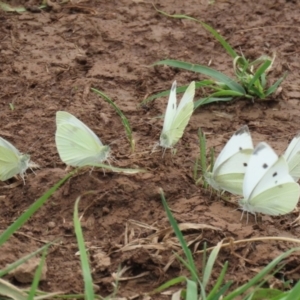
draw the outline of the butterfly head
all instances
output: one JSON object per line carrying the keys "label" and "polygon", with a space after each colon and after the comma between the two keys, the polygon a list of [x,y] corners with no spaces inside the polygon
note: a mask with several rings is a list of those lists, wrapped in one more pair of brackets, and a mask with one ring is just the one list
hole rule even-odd
{"label": "butterfly head", "polygon": [[20,162],[20,166],[23,170],[24,168],[24,171],[28,168],[30,159],[30,155],[26,154],[21,154],[19,164]]}
{"label": "butterfly head", "polygon": [[105,146],[104,145],[99,153],[98,160],[99,164],[100,163],[107,160],[110,156],[110,147],[106,145]]}
{"label": "butterfly head", "polygon": [[159,145],[164,148],[172,148],[173,146],[172,142],[169,135],[165,133],[162,133],[160,136],[160,141]]}
{"label": "butterfly head", "polygon": [[218,184],[215,180],[213,176],[213,173],[211,172],[207,172],[204,174],[205,180],[213,189],[214,189],[218,191],[220,190],[220,186]]}
{"label": "butterfly head", "polygon": [[19,158],[19,170],[20,170],[19,174],[23,180],[23,181],[25,185],[25,181],[24,176],[26,172],[27,168],[28,169],[30,162],[30,155],[26,154],[21,154]]}

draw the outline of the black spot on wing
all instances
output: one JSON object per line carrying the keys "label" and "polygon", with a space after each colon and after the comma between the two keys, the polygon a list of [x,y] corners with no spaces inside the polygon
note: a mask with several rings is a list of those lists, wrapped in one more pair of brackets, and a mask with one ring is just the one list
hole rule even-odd
{"label": "black spot on wing", "polygon": [[265,169],[268,168],[268,164],[264,163],[262,167]]}

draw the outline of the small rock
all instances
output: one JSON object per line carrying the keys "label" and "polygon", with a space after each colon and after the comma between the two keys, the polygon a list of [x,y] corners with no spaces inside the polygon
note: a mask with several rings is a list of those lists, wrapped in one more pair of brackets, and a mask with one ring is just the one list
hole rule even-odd
{"label": "small rock", "polygon": [[49,229],[52,229],[56,227],[56,223],[52,221],[49,221],[51,222],[47,222],[49,223],[47,224]]}
{"label": "small rock", "polygon": [[96,267],[97,270],[103,271],[107,269],[111,264],[111,260],[109,256],[108,256],[104,253],[100,251],[99,252],[93,255],[93,257]]}
{"label": "small rock", "polygon": [[[40,258],[32,258],[15,269],[10,273],[18,282],[23,283],[32,283],[35,273],[36,269],[37,269],[40,263]],[[46,262],[44,262],[44,263],[41,274],[40,280],[46,280],[47,266]]]}

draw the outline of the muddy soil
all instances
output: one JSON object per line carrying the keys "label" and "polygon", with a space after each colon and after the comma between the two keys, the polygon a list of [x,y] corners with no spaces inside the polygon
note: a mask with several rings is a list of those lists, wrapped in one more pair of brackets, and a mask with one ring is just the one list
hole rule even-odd
{"label": "muddy soil", "polygon": [[[161,98],[141,107],[140,102],[153,93],[169,89],[174,79],[181,85],[205,78],[197,74],[166,67],[150,67],[153,62],[168,58],[208,65],[232,76],[232,61],[219,44],[200,25],[193,22],[171,19],[157,13],[150,1],[136,0],[92,1],[73,1],[41,11],[35,9],[22,14],[0,12],[0,136],[12,142],[19,150],[30,154],[33,161],[42,167],[34,173],[27,171],[26,184],[8,188],[16,179],[1,184],[0,230],[4,230],[41,195],[67,174],[66,165],[59,159],[54,140],[56,111],[65,110],[75,115],[89,126],[105,144],[111,144],[114,166],[146,169],[148,173],[127,175],[100,170],[86,171],[73,177],[1,248],[0,268],[51,241],[59,239],[50,249],[47,259],[47,273],[39,288],[51,292],[80,293],[84,290],[76,240],[72,223],[75,199],[81,195],[80,212],[84,235],[89,253],[93,277],[98,293],[104,296],[112,292],[118,267],[126,268],[119,283],[118,296],[129,297],[149,292],[167,280],[187,273],[171,254],[179,248],[173,234],[162,230],[170,227],[159,194],[159,188],[163,189],[171,210],[179,223],[190,223],[191,229],[184,231],[187,240],[191,241],[195,252],[202,249],[204,242],[209,246],[213,246],[223,239],[239,239],[270,236],[299,238],[300,232],[299,223],[291,224],[298,216],[297,212],[279,217],[262,216],[257,224],[251,215],[248,223],[240,220],[241,212],[237,210],[237,201],[229,204],[194,182],[193,175],[194,162],[199,153],[197,131],[200,126],[206,134],[208,146],[220,151],[228,139],[241,125],[248,124],[255,144],[260,141],[266,141],[280,153],[284,151],[289,141],[299,130],[300,99],[299,55],[300,43],[299,4],[295,1],[278,0],[271,4],[252,3],[248,1],[182,1],[174,0],[156,1],[157,7],[169,13],[187,14],[200,19],[218,30],[236,50],[253,60],[263,54],[277,55],[270,77],[272,83],[286,71],[288,75],[274,101],[262,102],[240,99],[230,103],[219,103],[201,107],[194,113],[174,156],[168,152],[162,157],[162,151],[151,152],[160,135],[162,121],[159,117],[165,112],[167,98]],[[221,250],[212,278],[216,279],[225,261],[230,261],[226,280],[234,280],[233,288],[246,282],[275,257],[296,244],[274,241],[241,244]],[[91,86],[100,90],[114,100],[130,121],[136,143],[135,153],[131,152],[121,121],[110,105],[90,91]],[[281,274],[282,278],[299,280],[299,257],[291,256]],[[195,253],[195,260],[201,271],[202,255]],[[152,299],[167,299],[171,296],[157,295]],[[31,1],[26,7],[35,8],[38,2]],[[13,4],[23,5],[24,1],[14,1]],[[199,90],[196,98],[203,96]]]}

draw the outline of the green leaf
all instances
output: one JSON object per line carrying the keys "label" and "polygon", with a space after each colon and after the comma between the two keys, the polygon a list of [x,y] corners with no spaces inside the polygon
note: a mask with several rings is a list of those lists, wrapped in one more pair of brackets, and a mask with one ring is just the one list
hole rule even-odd
{"label": "green leaf", "polygon": [[152,65],[165,65],[190,71],[203,74],[212,78],[216,79],[216,80],[225,84],[232,90],[238,92],[242,94],[246,94],[246,93],[243,87],[231,78],[224,74],[211,68],[201,65],[193,64],[175,60],[163,60],[155,63]]}
{"label": "green leaf", "polygon": [[276,81],[272,86],[268,88],[265,94],[266,94],[266,97],[270,95],[275,92],[284,79],[286,78],[287,74],[285,74],[285,75]]}
{"label": "green leaf", "polygon": [[227,102],[232,100],[234,98],[230,97],[210,97],[210,96],[206,98],[202,98],[194,102],[194,109],[195,109],[203,105],[205,105],[216,102]]}
{"label": "green leaf", "polygon": [[288,295],[281,300],[299,300],[300,298],[300,281],[298,281],[298,283],[294,286],[292,290],[286,293]]}
{"label": "green leaf", "polygon": [[79,196],[76,200],[74,208],[74,215],[73,219],[76,237],[79,249],[80,254],[81,266],[84,282],[85,299],[90,300],[94,300],[95,297],[93,287],[93,282],[89,265],[89,262],[88,257],[86,251],[83,235],[78,214],[78,205],[81,198]]}
{"label": "green leaf", "polygon": [[182,276],[181,276],[174,278],[161,285],[150,293],[149,293],[150,295],[158,293],[163,291],[173,286],[186,281],[186,277]]}
{"label": "green leaf", "polygon": [[197,274],[197,269],[194,262],[192,254],[179,228],[177,223],[172,214],[168,206],[164,196],[163,190],[161,188],[160,192],[163,205],[167,215],[170,223],[180,243],[184,253],[187,258],[188,264],[192,271],[191,274],[193,282],[197,282],[198,278],[196,274]]}
{"label": "green leaf", "polygon": [[207,285],[210,279],[211,274],[213,269],[214,264],[218,256],[219,251],[222,245],[222,242],[219,242],[212,251],[205,266],[202,282],[204,288],[206,288]]}
{"label": "green leaf", "polygon": [[[210,300],[219,299],[220,296],[224,295],[226,290],[230,287],[231,283],[231,282],[228,283],[219,290],[219,289],[221,285],[224,280],[228,267],[228,261],[226,261],[218,278],[217,281],[208,295],[206,300]],[[216,297],[217,295],[217,299]]]}
{"label": "green leaf", "polygon": [[42,272],[42,269],[44,265],[48,248],[49,246],[43,251],[42,255],[38,268],[36,269],[34,278],[32,283],[30,289],[28,297],[28,300],[34,300],[34,297],[36,292],[38,288],[38,286]]}
{"label": "green leaf", "polygon": [[268,299],[272,299],[279,296],[285,295],[285,293],[281,291],[276,289],[266,288],[261,288],[257,290],[256,290],[252,296],[252,300],[259,300]]}
{"label": "green leaf", "polygon": [[27,299],[27,295],[25,292],[18,288],[14,286],[8,282],[2,279],[0,279],[0,295],[4,295],[15,300],[29,300]]}
{"label": "green leaf", "polygon": [[268,60],[264,62],[257,70],[248,84],[248,86],[250,86],[254,85],[254,84],[269,67],[271,65],[272,61]]}
{"label": "green leaf", "polygon": [[186,293],[186,299],[189,300],[198,300],[197,286],[196,282],[192,281],[193,280],[186,279],[187,284]]}

